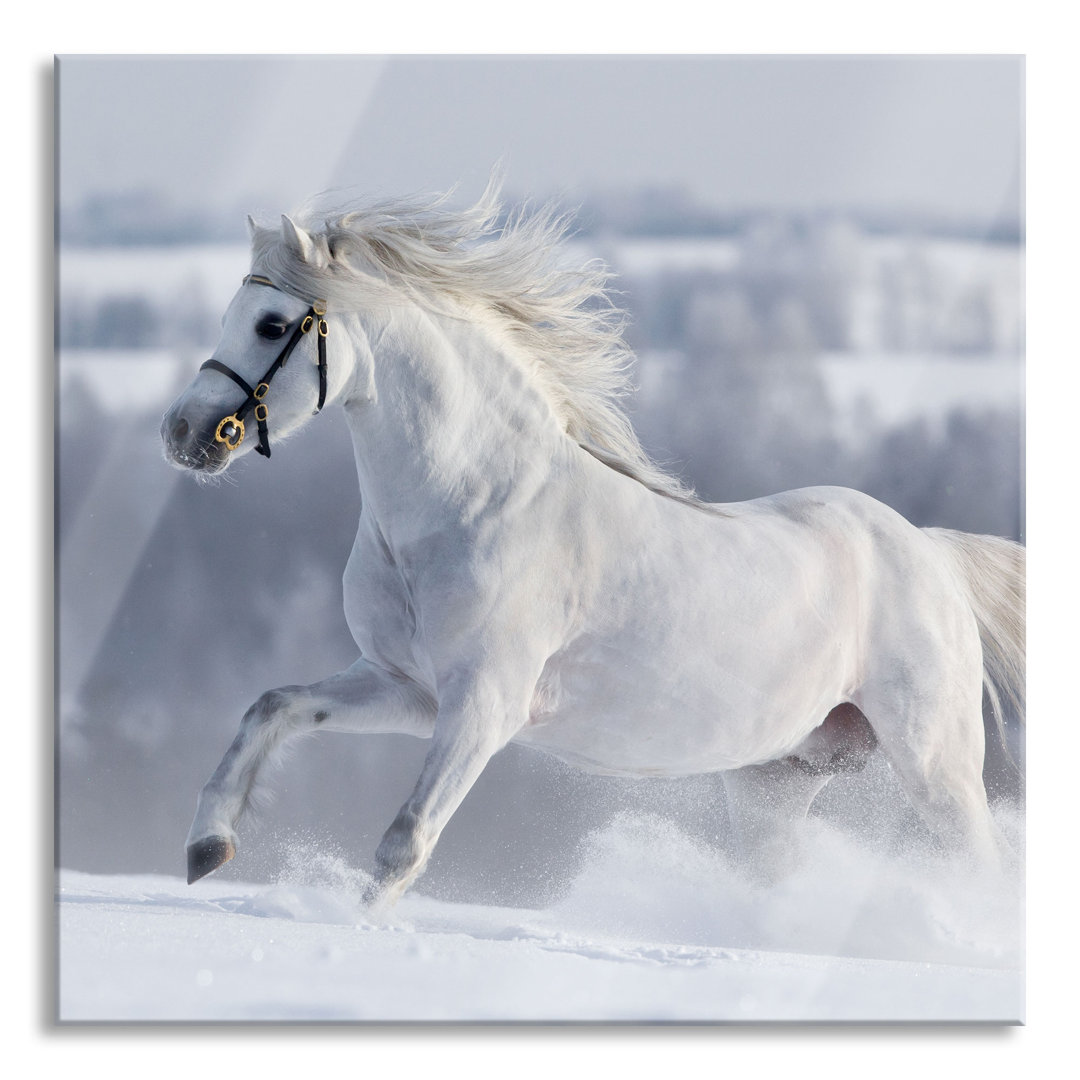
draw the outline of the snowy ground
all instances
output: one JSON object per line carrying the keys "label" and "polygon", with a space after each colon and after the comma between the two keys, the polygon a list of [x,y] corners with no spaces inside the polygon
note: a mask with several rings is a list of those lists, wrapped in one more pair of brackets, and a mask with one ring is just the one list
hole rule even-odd
{"label": "snowy ground", "polygon": [[364,875],[332,856],[298,852],[294,869],[275,884],[253,884],[212,877],[190,886],[171,876],[103,876],[64,870],[58,876],[59,1016],[62,1021],[402,1021],[735,1022],[758,1021],[1023,1021],[1022,890],[1015,875],[996,885],[924,856],[874,853],[818,822],[814,862],[767,892],[748,884],[716,850],[704,849],[663,821],[626,817],[592,837],[591,857],[566,894],[545,911],[458,904],[411,892],[389,913],[375,916],[358,905]]}

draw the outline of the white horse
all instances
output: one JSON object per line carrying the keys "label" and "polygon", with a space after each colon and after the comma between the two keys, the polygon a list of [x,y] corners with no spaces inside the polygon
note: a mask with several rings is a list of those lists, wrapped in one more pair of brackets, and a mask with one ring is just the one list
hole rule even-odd
{"label": "white horse", "polygon": [[1002,734],[1000,693],[1022,707],[1024,672],[1024,551],[1011,541],[913,526],[890,508],[852,489],[809,488],[736,504],[705,504],[648,461],[619,405],[630,355],[621,338],[621,313],[607,303],[603,268],[567,269],[559,246],[566,222],[544,209],[498,226],[497,193],[491,188],[472,210],[453,212],[444,199],[283,218],[279,229],[250,224],[251,272],[227,309],[219,348],[163,418],[166,458],[201,475],[217,473],[252,447],[254,418],[261,452],[306,425],[326,402],[343,406],[351,433],[363,502],[357,534],[344,574],[344,612],[361,656],[350,668],[315,684],[268,690],[246,711],[234,742],[201,792],[187,843],[189,881],[215,870],[236,853],[238,825],[266,757],[289,737],[321,728],[349,732],[402,732],[432,740],[416,786],[377,847],[374,898],[395,898],[420,876],[443,829],[492,756],[514,740],[596,773],[660,777],[722,771],[734,826],[745,843],[779,858],[816,794],[834,773],[859,768],[877,745],[887,755],[913,804],[944,842],[994,865],[999,853],[982,779],[984,683]]}

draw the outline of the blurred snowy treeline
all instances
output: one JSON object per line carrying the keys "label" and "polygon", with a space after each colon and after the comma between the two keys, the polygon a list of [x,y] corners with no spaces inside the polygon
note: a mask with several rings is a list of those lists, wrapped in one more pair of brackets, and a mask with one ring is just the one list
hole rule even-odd
{"label": "blurred snowy treeline", "polygon": [[[897,219],[837,212],[766,212],[711,216],[665,192],[650,199],[646,192],[620,211],[618,202],[582,207],[576,244],[589,255],[601,254],[634,286],[627,297],[639,341],[653,348],[678,348],[702,336],[765,350],[870,351],[1016,355],[1022,348],[1022,249],[1017,227],[1000,227],[991,235],[929,219]],[[212,343],[220,313],[198,281],[187,280],[181,295],[160,296],[141,283],[93,282],[83,277],[63,300],[59,314],[61,341],[66,348],[140,348]],[[219,229],[215,222],[192,223],[182,215],[167,228],[150,229],[142,215],[126,226],[92,203],[80,213],[63,215],[61,233],[84,239],[63,249],[96,264],[116,248],[153,253],[195,243],[226,249],[244,239]]]}
{"label": "blurred snowy treeline", "polygon": [[[344,420],[332,410],[290,443],[275,445],[272,463],[251,456],[217,486],[199,485],[169,469],[160,458],[157,425],[169,401],[213,348],[221,313],[247,267],[242,244],[149,249],[65,248],[60,249],[58,478],[60,861],[72,869],[182,871],[182,846],[197,792],[229,742],[244,709],[265,688],[323,678],[356,658],[341,612],[340,579],[355,528],[359,499]],[[627,403],[646,445],[709,499],[732,501],[808,484],[845,484],[868,491],[915,522],[1023,538],[1023,247],[1003,239],[990,243],[922,235],[874,236],[845,216],[772,215],[752,218],[727,235],[626,237],[604,223],[574,243],[613,264],[630,317],[641,391]],[[576,838],[627,799],[646,798],[707,835],[723,814],[722,795],[702,779],[671,783],[585,780],[535,754],[510,748],[493,763],[451,824],[426,879],[428,886],[518,902],[542,892]],[[305,827],[363,866],[419,771],[426,744],[393,735],[359,739],[326,734],[305,744],[276,782],[281,794],[260,827],[249,828],[235,872],[250,877],[274,873],[266,854],[274,830]],[[846,371],[874,373],[863,396],[837,395]]]}

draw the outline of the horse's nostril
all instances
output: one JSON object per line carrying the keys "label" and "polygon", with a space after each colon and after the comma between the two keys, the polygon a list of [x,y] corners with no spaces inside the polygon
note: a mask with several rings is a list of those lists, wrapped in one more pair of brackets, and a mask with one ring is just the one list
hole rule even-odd
{"label": "horse's nostril", "polygon": [[188,435],[189,429],[188,422],[183,418],[179,418],[172,427],[172,437],[174,441],[178,442],[182,440]]}

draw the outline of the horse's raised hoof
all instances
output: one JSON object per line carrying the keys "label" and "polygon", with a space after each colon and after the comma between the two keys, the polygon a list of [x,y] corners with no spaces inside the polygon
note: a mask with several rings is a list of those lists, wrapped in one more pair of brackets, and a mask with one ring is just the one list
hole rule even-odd
{"label": "horse's raised hoof", "polygon": [[187,847],[188,876],[186,881],[190,884],[209,874],[234,857],[236,849],[232,841],[221,836],[212,836],[199,841]]}

